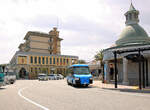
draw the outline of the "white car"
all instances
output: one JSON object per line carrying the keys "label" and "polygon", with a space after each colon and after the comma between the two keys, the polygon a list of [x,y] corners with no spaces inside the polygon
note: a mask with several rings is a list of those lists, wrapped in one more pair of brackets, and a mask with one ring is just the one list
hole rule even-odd
{"label": "white car", "polygon": [[56,78],[57,77],[53,74],[49,74],[48,77],[49,80],[55,80]]}
{"label": "white car", "polygon": [[12,84],[16,81],[16,73],[12,72],[7,72],[6,75],[8,77],[8,81],[11,85]]}
{"label": "white car", "polygon": [[64,76],[61,74],[57,74],[58,77],[59,75],[59,79],[64,79]]}
{"label": "white car", "polygon": [[45,81],[48,80],[48,76],[46,74],[42,73],[38,74],[38,80],[40,81],[41,80]]}

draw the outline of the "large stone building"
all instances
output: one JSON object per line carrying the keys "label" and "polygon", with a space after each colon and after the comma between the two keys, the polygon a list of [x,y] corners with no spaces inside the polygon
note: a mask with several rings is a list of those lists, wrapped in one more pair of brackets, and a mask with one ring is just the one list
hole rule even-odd
{"label": "large stone building", "polygon": [[[131,2],[131,4],[129,10],[125,13],[126,21],[125,23],[126,25],[125,29],[124,29],[120,35],[118,40],[115,42],[115,46],[108,48],[103,51],[104,57],[104,63],[105,61],[104,70],[104,74],[106,82],[111,82],[109,81],[115,77],[110,75],[114,75],[113,72],[114,72],[112,68],[114,67],[114,56],[113,52],[116,51],[123,51],[125,52],[121,54],[117,54],[117,58],[118,76],[118,82],[129,85],[138,85],[140,80],[139,78],[141,77],[143,81],[142,81],[144,85],[144,80],[146,80],[148,84],[149,83],[150,83],[150,59],[150,50],[147,49],[147,51],[141,51],[142,57],[144,58],[142,62],[142,63],[139,64],[137,61],[138,58],[139,60],[139,51],[135,51],[138,50],[144,50],[144,48],[146,48],[150,47],[150,38],[146,32],[139,24],[139,20],[138,15],[139,15],[139,11],[135,9]],[[140,77],[139,74],[141,70],[142,75]],[[143,72],[147,72],[146,74]]]}
{"label": "large stone building", "polygon": [[78,61],[78,57],[76,56],[65,55],[61,55],[61,41],[64,39],[59,38],[59,31],[57,31],[57,28],[53,28],[49,33],[44,33],[31,31],[27,32],[27,33],[24,38],[25,42],[19,45],[19,51],[17,51],[13,57],[10,62],[11,68],[9,69],[13,69],[17,74],[18,78],[36,78],[39,72],[40,73],[44,73],[48,74],[53,73],[60,73],[64,75],[65,75],[67,66],[77,62]]}

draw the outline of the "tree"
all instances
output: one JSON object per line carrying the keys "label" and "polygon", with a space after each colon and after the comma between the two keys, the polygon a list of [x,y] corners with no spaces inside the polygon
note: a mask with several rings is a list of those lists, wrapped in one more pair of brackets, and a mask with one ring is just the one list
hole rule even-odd
{"label": "tree", "polygon": [[96,61],[100,61],[100,65],[103,69],[103,71],[101,75],[102,77],[102,81],[104,84],[104,72],[103,74],[104,70],[103,57],[103,49],[99,50],[101,51],[98,51],[94,57]]}
{"label": "tree", "polygon": [[97,52],[97,53],[94,57],[96,61],[100,61],[101,66],[103,66],[103,52],[102,54],[103,50],[102,48],[101,50]]}
{"label": "tree", "polygon": [[84,60],[78,60],[78,63],[81,64],[86,64],[86,61]]}

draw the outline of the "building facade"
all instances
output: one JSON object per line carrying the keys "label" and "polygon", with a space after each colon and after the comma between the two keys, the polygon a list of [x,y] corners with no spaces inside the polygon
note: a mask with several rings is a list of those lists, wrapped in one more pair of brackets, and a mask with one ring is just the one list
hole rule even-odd
{"label": "building facade", "polygon": [[9,69],[13,69],[17,74],[18,78],[28,78],[32,79],[37,78],[38,74],[40,73],[44,73],[48,74],[55,73],[55,74],[59,73],[65,75],[67,66],[78,62],[78,57],[76,56],[65,55],[61,55],[61,41],[64,39],[59,38],[59,31],[57,31],[57,28],[52,28],[54,29],[50,31],[49,34],[45,33],[30,31],[26,34],[24,39],[25,41],[25,43],[20,44],[18,48],[19,48],[19,52],[18,50],[13,57],[10,62],[11,68]]}
{"label": "building facade", "polygon": [[[119,82],[126,85],[138,85],[140,82],[139,78],[141,78],[142,83],[144,84],[146,79],[147,86],[149,83],[150,85],[150,50],[144,51],[141,52],[142,60],[140,59],[141,64],[139,67],[139,51],[135,51],[136,50],[142,50],[145,48],[150,47],[150,38],[146,32],[139,24],[139,19],[138,14],[139,16],[139,11],[135,9],[131,2],[131,4],[129,10],[125,13],[126,21],[125,23],[126,25],[125,29],[124,29],[120,35],[118,40],[115,42],[115,46],[108,48],[103,51],[104,57],[104,59],[103,59],[105,63],[104,66],[104,78],[106,82],[111,82],[109,81],[114,80],[114,51],[127,51],[121,54],[117,54],[117,58],[118,76],[117,74],[118,82]],[[139,70],[142,74],[140,76]],[[131,52],[131,50],[135,50],[133,51],[135,52]]]}

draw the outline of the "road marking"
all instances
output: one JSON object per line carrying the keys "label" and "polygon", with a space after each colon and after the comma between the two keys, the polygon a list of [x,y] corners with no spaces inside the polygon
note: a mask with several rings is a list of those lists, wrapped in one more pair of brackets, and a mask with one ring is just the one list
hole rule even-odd
{"label": "road marking", "polygon": [[18,91],[18,95],[27,101],[43,109],[44,110],[49,110],[49,109],[33,101],[28,98],[27,98],[20,93],[24,90],[28,88],[26,87],[27,88],[23,88]]}

